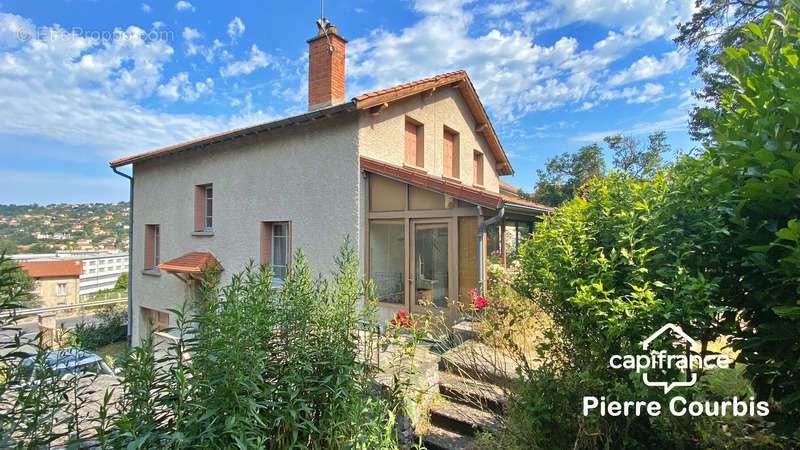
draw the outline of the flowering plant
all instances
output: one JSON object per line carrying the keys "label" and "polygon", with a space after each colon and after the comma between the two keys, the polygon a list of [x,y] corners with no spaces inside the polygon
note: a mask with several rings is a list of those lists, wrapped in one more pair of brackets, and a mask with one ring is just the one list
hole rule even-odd
{"label": "flowering plant", "polygon": [[408,313],[402,310],[398,310],[390,321],[391,325],[396,328],[409,328],[418,329],[418,322],[414,321],[409,318]]}

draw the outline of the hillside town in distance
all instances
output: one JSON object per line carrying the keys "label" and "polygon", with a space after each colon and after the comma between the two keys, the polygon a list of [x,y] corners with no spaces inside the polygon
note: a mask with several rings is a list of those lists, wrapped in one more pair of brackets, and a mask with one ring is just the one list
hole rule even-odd
{"label": "hillside town in distance", "polygon": [[[33,280],[35,299],[28,305],[46,308],[72,305],[103,295],[108,298],[111,292],[120,288],[120,276],[128,273],[129,218],[130,208],[127,202],[111,203],[31,205],[0,205],[0,250],[22,267]],[[123,297],[124,292],[116,292],[114,297]],[[75,311],[64,310],[70,314]]]}

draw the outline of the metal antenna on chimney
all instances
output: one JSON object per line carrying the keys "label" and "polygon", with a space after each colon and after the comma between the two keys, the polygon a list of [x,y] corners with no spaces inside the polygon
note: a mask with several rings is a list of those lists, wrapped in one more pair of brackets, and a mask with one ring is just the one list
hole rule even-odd
{"label": "metal antenna on chimney", "polygon": [[324,16],[324,0],[320,0],[320,19],[317,20],[318,27],[322,30],[327,40],[329,47],[329,52],[331,53],[335,52],[328,35],[328,30],[330,23]]}

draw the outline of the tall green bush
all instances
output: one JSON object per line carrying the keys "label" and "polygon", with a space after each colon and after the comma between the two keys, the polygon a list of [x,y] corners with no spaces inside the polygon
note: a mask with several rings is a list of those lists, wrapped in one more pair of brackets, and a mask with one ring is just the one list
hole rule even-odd
{"label": "tall green bush", "polygon": [[246,448],[395,448],[391,405],[378,390],[369,368],[357,359],[358,322],[371,311],[360,311],[358,306],[369,293],[363,278],[359,276],[357,259],[352,249],[345,246],[336,262],[338,269],[329,282],[313,275],[302,253],[297,252],[290,275],[282,287],[273,286],[269,267],[251,265],[233,277],[229,285],[220,287],[209,278],[200,286],[200,295],[191,314],[175,310],[179,326],[171,332],[179,338],[164,352],[154,347],[152,338],[145,340],[124,365],[125,391],[121,404],[122,412],[108,438],[107,444],[140,447]]}
{"label": "tall green bush", "polygon": [[758,23],[746,24],[742,46],[727,49],[718,58],[732,82],[722,90],[720,111],[705,113],[710,118],[712,143],[705,154],[709,168],[699,177],[698,187],[719,200],[719,211],[731,228],[731,242],[728,263],[729,277],[720,303],[741,313],[730,320],[737,328],[735,346],[741,351],[740,360],[747,363],[747,371],[761,397],[779,399],[785,423],[796,430],[800,417],[800,66],[800,3],[792,0],[777,14],[768,14]]}
{"label": "tall green bush", "polygon": [[[538,224],[533,236],[520,250],[523,269],[515,284],[517,290],[537,302],[551,317],[560,335],[569,342],[569,359],[562,367],[565,380],[581,376],[581,384],[570,384],[616,400],[664,400],[657,390],[643,386],[638,376],[609,367],[609,358],[616,354],[639,354],[641,342],[666,323],[677,324],[703,344],[702,353],[708,351],[707,344],[720,335],[724,309],[714,308],[725,266],[714,251],[728,231],[711,211],[713,207],[704,196],[686,188],[689,178],[659,173],[646,180],[633,179],[623,174],[613,173],[601,179],[593,179],[585,188],[583,197],[567,202],[546,220]],[[655,423],[646,418],[589,417],[573,440],[582,442],[590,436],[601,445],[634,447],[660,445],[670,439],[657,433]],[[577,420],[581,407],[579,401],[569,410],[560,412]],[[542,384],[540,372],[528,374],[534,384]],[[672,372],[662,375],[679,378],[688,375]],[[659,342],[660,348],[667,348],[668,342]]]}

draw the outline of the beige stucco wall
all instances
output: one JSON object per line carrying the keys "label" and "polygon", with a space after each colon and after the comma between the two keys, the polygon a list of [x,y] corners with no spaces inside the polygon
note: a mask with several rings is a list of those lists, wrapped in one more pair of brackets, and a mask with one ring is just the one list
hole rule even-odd
{"label": "beige stucco wall", "polygon": [[371,116],[368,111],[361,112],[359,130],[359,150],[362,155],[400,166],[404,164],[404,132],[406,115],[424,125],[425,169],[429,175],[441,176],[443,172],[443,140],[444,126],[459,133],[460,168],[459,179],[467,186],[473,186],[473,150],[482,151],[486,157],[484,165],[484,187],[491,192],[499,192],[498,177],[494,158],[483,136],[474,131],[476,125],[466,105],[458,91],[451,87],[438,88],[431,96],[423,99],[421,95],[415,95],[401,101],[390,103],[387,109],[377,116]]}
{"label": "beige stucco wall", "polygon": [[[189,294],[186,285],[174,276],[163,271],[157,276],[143,274],[145,224],[160,224],[161,263],[191,251],[207,251],[215,255],[224,268],[222,283],[228,283],[232,275],[242,270],[250,259],[259,260],[260,223],[264,221],[292,221],[292,251],[302,248],[313,269],[327,272],[333,268],[333,259],[347,234],[360,251],[359,177],[357,144],[357,114],[345,113],[334,118],[234,140],[225,143],[138,163],[134,167],[134,223],[132,253],[133,343],[146,331],[140,307],[164,311],[169,308],[178,308]],[[194,186],[213,182],[214,196],[214,236],[193,236],[194,212]]]}
{"label": "beige stucco wall", "polygon": [[[38,296],[39,306],[44,307],[57,306],[78,303],[79,297],[79,281],[77,276],[73,277],[38,278],[35,282]],[[65,295],[58,295],[58,284],[66,284]]]}

